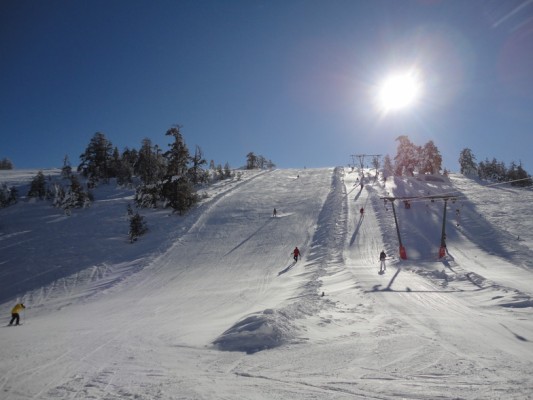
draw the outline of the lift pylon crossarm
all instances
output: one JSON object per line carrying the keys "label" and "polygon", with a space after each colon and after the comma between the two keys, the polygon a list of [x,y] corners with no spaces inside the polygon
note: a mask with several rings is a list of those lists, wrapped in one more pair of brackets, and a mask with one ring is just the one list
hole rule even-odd
{"label": "lift pylon crossarm", "polygon": [[396,197],[392,196],[386,196],[380,197],[380,199],[385,200],[393,201],[398,200],[425,200],[423,199],[432,200],[447,200],[456,201],[458,197],[454,196],[445,196],[433,195],[429,195],[427,196],[400,196]]}
{"label": "lift pylon crossarm", "polygon": [[380,157],[383,155],[379,154],[353,154],[351,155],[353,162],[354,166],[355,164],[355,159],[356,157],[359,161],[362,170],[364,167],[364,158],[367,157]]}

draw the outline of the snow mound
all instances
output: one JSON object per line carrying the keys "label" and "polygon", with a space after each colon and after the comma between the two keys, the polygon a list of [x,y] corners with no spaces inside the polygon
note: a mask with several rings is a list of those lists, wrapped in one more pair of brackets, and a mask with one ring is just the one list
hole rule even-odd
{"label": "snow mound", "polygon": [[290,332],[294,332],[293,326],[287,316],[272,309],[267,309],[261,313],[253,314],[241,320],[217,338],[213,343],[219,350],[228,351],[239,351],[251,354],[261,351],[278,347],[290,341],[295,336]]}

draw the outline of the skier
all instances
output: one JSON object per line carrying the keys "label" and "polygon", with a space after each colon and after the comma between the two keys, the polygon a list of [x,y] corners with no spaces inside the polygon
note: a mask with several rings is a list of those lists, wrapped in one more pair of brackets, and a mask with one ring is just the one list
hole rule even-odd
{"label": "skier", "polygon": [[361,217],[363,217],[364,213],[364,209],[365,208],[361,207],[360,212]]}
{"label": "skier", "polygon": [[297,262],[299,257],[301,254],[298,248],[299,247],[295,247],[295,248],[292,253],[294,258],[294,261]]}
{"label": "skier", "polygon": [[12,318],[9,324],[10,325],[12,325],[15,320],[16,322],[15,326],[16,325],[19,325],[20,319],[20,317],[19,312],[24,309],[26,308],[23,303],[19,303],[14,306],[11,312],[12,316]]}
{"label": "skier", "polygon": [[273,213],[273,217],[276,217],[277,216],[277,212],[276,208],[274,208]]}
{"label": "skier", "polygon": [[383,249],[380,254],[380,272],[384,272],[386,270],[386,266],[385,262],[386,258],[386,254]]}

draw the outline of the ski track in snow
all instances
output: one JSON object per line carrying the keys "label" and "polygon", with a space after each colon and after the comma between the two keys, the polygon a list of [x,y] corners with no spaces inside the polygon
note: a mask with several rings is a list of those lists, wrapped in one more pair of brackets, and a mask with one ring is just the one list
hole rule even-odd
{"label": "ski track in snow", "polygon": [[[0,211],[6,228],[0,227],[1,308],[6,321],[14,300],[26,302],[23,327],[0,329],[0,397],[8,399],[288,399],[330,398],[335,399],[524,399],[533,397],[533,329],[531,289],[531,191],[507,187],[485,188],[463,176],[378,179],[366,170],[363,189],[358,184],[361,175],[346,168],[255,172],[205,189],[209,196],[190,214],[180,218],[160,210],[144,210],[151,231],[133,245],[124,243],[125,208],[132,192],[106,187],[93,207],[66,218],[46,204],[21,204]],[[397,235],[390,205],[385,206],[381,196],[425,196],[452,193],[458,200],[448,203],[446,228],[448,256],[438,259],[443,209],[443,201],[413,200],[409,210],[397,201],[396,212],[408,260],[399,260]],[[2,179],[27,185],[33,173],[10,173]],[[389,256],[386,273],[380,276],[378,255],[383,248]],[[103,220],[112,225],[100,227],[97,240],[82,244]],[[294,265],[290,253],[297,244],[303,257]],[[26,212],[28,220],[13,228],[21,212]],[[30,217],[46,221],[39,229],[30,223]],[[84,222],[85,236],[70,230]]]}

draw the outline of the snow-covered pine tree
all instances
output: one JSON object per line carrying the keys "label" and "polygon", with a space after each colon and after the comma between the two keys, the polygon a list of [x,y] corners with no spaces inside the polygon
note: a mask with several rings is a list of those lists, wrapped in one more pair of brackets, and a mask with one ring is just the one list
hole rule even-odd
{"label": "snow-covered pine tree", "polygon": [[442,166],[442,157],[438,149],[432,140],[430,140],[420,149],[419,162],[419,172],[422,174],[437,174],[441,172]]}
{"label": "snow-covered pine tree", "polygon": [[76,208],[85,208],[90,206],[91,202],[91,195],[87,192],[85,192],[76,175],[71,175],[70,181],[70,186],[66,190],[60,187],[56,187],[56,192],[54,200],[54,206],[64,209],[70,216],[70,210]]}
{"label": "snow-covered pine tree", "polygon": [[182,215],[193,206],[197,203],[199,199],[191,183],[185,176],[177,178],[172,178],[164,182],[162,188],[162,195],[166,202],[165,206],[170,206],[181,215]]}
{"label": "snow-covered pine tree", "polygon": [[70,179],[70,178],[72,174],[72,168],[69,159],[68,155],[65,155],[63,162],[63,165],[61,175],[63,179]]}
{"label": "snow-covered pine tree", "polygon": [[134,202],[137,207],[144,208],[157,208],[159,202],[161,198],[161,184],[144,184],[136,187],[136,192],[134,198]]}
{"label": "snow-covered pine tree", "polygon": [[224,168],[224,179],[228,179],[232,177],[232,172],[230,166],[228,162],[226,162]]}
{"label": "snow-covered pine tree", "polygon": [[376,170],[376,174],[375,179],[379,178],[378,177],[378,172],[381,165],[379,156],[373,156],[372,161],[372,165],[375,170]]}
{"label": "snow-covered pine tree", "polygon": [[476,162],[476,158],[471,149],[465,147],[460,153],[459,157],[460,173],[464,175],[473,175],[477,173],[478,167]]}
{"label": "snow-covered pine tree", "polygon": [[216,176],[217,180],[223,180],[224,178],[224,174],[223,169],[221,164],[218,164],[216,170]]}
{"label": "snow-covered pine tree", "polygon": [[411,142],[407,136],[401,135],[395,140],[399,142],[397,150],[397,154],[395,157],[395,175],[400,176],[404,175],[409,176],[413,176],[419,164],[419,147],[415,145]]}
{"label": "snow-covered pine tree", "polygon": [[383,172],[385,178],[386,177],[393,175],[394,171],[393,165],[391,159],[389,155],[387,154],[384,158]]}
{"label": "snow-covered pine tree", "polygon": [[248,170],[257,168],[257,157],[253,152],[249,152],[246,157],[247,157],[246,165],[246,169],[248,169]]}
{"label": "snow-covered pine tree", "polygon": [[4,208],[16,203],[17,203],[18,199],[18,192],[16,188],[14,186],[10,188],[5,184],[1,184],[0,187],[0,208]]}

